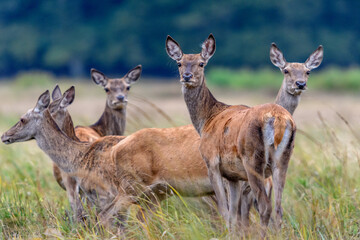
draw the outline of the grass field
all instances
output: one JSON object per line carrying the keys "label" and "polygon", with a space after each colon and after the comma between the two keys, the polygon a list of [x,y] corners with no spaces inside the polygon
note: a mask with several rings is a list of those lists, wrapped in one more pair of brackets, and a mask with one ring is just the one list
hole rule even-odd
{"label": "grass field", "polygon": [[[269,239],[360,239],[360,124],[360,97],[353,93],[328,93],[311,90],[311,84],[294,116],[299,130],[296,137],[295,148],[289,167],[283,199],[284,215],[283,229],[277,233],[269,227]],[[37,146],[35,141],[24,143],[17,143],[7,146],[0,144],[0,232],[1,238],[32,239],[50,238],[69,239],[100,239],[117,237],[109,232],[100,235],[92,222],[85,226],[76,224],[69,219],[70,209],[65,193],[57,184],[52,175],[52,162]],[[153,215],[147,223],[140,223],[135,217],[137,206],[132,207],[126,237],[132,239],[227,239],[231,237],[227,231],[225,225],[216,212],[199,199],[172,197],[162,203],[161,209]],[[186,124],[190,122],[186,108],[181,95],[180,84],[175,80],[171,83],[149,82],[142,80],[131,89],[128,111],[127,135],[144,127],[166,127]],[[0,132],[3,133],[18,121],[19,116],[35,105],[38,96],[47,88],[52,88],[54,84],[45,81],[41,87],[24,87],[14,84],[0,84]],[[69,110],[73,117],[75,124],[89,124],[95,122],[102,112],[105,102],[103,90],[91,82],[68,82],[60,83],[63,90],[73,84],[76,88],[76,98]],[[275,100],[276,91],[235,90],[211,87],[215,96],[226,103],[254,105]],[[252,228],[246,239],[258,238],[259,218],[254,210],[251,215]],[[156,109],[141,98],[149,100],[160,109]]]}

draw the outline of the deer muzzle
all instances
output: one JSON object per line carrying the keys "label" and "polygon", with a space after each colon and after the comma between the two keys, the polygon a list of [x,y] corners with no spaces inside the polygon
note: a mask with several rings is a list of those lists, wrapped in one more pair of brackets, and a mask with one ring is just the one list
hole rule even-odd
{"label": "deer muzzle", "polygon": [[12,143],[11,138],[12,137],[5,135],[7,134],[3,134],[1,137],[1,141],[5,144],[9,144]]}
{"label": "deer muzzle", "polygon": [[184,81],[186,82],[190,82],[190,81],[193,76],[193,74],[189,73],[184,73],[183,76]]}

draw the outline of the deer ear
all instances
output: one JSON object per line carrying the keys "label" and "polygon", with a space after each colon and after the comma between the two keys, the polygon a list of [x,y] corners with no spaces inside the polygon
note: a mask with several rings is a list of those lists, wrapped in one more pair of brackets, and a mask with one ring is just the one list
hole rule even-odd
{"label": "deer ear", "polygon": [[140,78],[142,71],[142,67],[143,66],[139,65],[129,71],[125,76],[126,81],[130,84],[131,84],[135,82]]}
{"label": "deer ear", "polygon": [[309,57],[306,61],[305,64],[306,67],[311,70],[317,68],[321,63],[323,59],[323,48],[321,44]]}
{"label": "deer ear", "polygon": [[282,69],[285,67],[286,63],[287,63],[285,58],[284,58],[283,54],[279,48],[277,47],[275,43],[272,43],[270,50],[270,59],[273,64],[279,68]]}
{"label": "deer ear", "polygon": [[54,101],[61,98],[62,96],[61,90],[60,89],[57,83],[52,93],[52,97],[53,101]]}
{"label": "deer ear", "polygon": [[207,61],[214,55],[216,48],[216,44],[215,39],[213,35],[214,34],[210,34],[208,38],[206,39],[202,45],[201,57]]}
{"label": "deer ear", "polygon": [[61,108],[65,108],[70,105],[74,101],[75,95],[75,88],[76,87],[72,86],[67,90],[65,91],[62,97],[63,97],[61,101],[60,106]]}
{"label": "deer ear", "polygon": [[40,96],[38,99],[38,100],[34,109],[34,112],[42,112],[49,106],[50,102],[50,94],[48,90],[46,91],[42,94]]}
{"label": "deer ear", "polygon": [[178,61],[182,59],[183,53],[181,49],[179,44],[171,37],[168,34],[166,41],[166,49],[167,53],[173,60]]}
{"label": "deer ear", "polygon": [[106,86],[107,82],[108,81],[106,75],[101,72],[93,68],[91,70],[91,76],[93,81],[98,85],[100,85],[104,87]]}

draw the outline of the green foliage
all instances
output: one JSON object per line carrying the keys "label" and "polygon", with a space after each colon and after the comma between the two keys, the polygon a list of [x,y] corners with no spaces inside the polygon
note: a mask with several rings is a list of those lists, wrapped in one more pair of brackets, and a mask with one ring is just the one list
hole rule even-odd
{"label": "green foliage", "polygon": [[28,72],[22,72],[18,74],[17,75],[14,80],[14,86],[17,87],[21,88],[38,87],[40,86],[44,88],[48,87],[52,87],[54,86],[55,78],[51,73],[39,71],[30,71]]}
{"label": "green foliage", "polygon": [[314,73],[314,75],[310,77],[311,84],[310,86],[316,89],[335,90],[341,90],[358,91],[360,88],[360,68],[351,68],[347,70],[336,68],[330,68],[327,70],[323,71],[318,74]]}
{"label": "green foliage", "polygon": [[170,60],[165,53],[164,46],[166,35],[171,34],[181,45],[185,53],[198,52],[200,43],[212,32],[217,40],[217,53],[211,61],[215,66],[226,66],[232,68],[269,66],[268,54],[271,41],[276,43],[284,51],[286,59],[293,61],[304,61],[319,44],[323,44],[325,51],[324,64],[347,66],[358,65],[360,60],[360,52],[359,35],[360,22],[357,17],[360,1],[342,0],[295,1],[239,0],[209,1],[205,3],[199,0],[190,1],[146,0],[132,1],[128,0],[99,2],[91,0],[56,1],[40,0],[36,1],[24,0],[1,0],[0,5],[0,70],[2,74],[12,74],[22,69],[45,69],[67,75],[86,74],[91,66],[107,72],[126,72],[130,67],[143,64],[144,74],[156,76],[161,75],[172,75],[176,65],[172,63],[173,68],[169,67]]}
{"label": "green foliage", "polygon": [[280,84],[281,86],[282,75],[280,71],[276,72],[272,70],[268,69],[259,70],[257,71],[248,69],[234,70],[222,68],[214,68],[209,71],[206,76],[209,83],[223,87],[239,88],[250,89],[271,89],[269,90],[279,89]]}
{"label": "green foliage", "polygon": [[[207,78],[210,84],[225,87],[248,89],[266,89],[276,91],[280,86],[284,77],[281,72],[276,70],[264,69],[253,70],[247,69],[234,70],[223,68],[212,68],[207,74]],[[308,86],[312,89],[338,91],[354,91],[356,92],[360,90],[360,69],[358,68],[343,69],[332,67],[318,72],[314,71],[309,77]]]}

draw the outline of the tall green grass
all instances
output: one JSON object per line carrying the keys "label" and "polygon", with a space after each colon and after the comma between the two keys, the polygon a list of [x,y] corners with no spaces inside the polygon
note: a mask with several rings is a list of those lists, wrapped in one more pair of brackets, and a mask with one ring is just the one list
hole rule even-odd
{"label": "tall green grass", "polygon": [[[207,74],[207,78],[210,84],[226,87],[249,89],[263,89],[278,90],[283,80],[283,75],[278,69],[264,69],[254,70],[246,69],[234,70],[223,68],[212,68]],[[313,70],[309,78],[308,84],[311,89],[338,91],[358,91],[360,88],[360,68],[341,69],[336,67],[331,67],[320,71]]]}
{"label": "tall green grass", "polygon": [[[269,231],[269,239],[360,239],[360,145],[359,138],[356,134],[359,126],[352,127],[346,122],[337,126],[329,126],[324,120],[321,125],[316,128],[308,129],[305,136],[301,131],[297,132],[295,149],[289,167],[283,199],[284,217],[283,229],[277,233],[270,224]],[[114,232],[107,230],[99,231],[94,217],[85,225],[77,224],[72,221],[70,208],[64,191],[58,186],[53,177],[50,159],[39,150],[34,142],[16,143],[9,146],[0,143],[0,236],[5,239],[12,238],[26,239],[35,238],[55,237],[59,239],[90,239],[121,238]],[[163,201],[159,210],[152,214],[146,222],[142,223],[136,217],[138,206],[131,207],[129,220],[125,237],[131,239],[209,239],[214,238],[223,239],[234,238],[226,229],[224,222],[214,210],[197,198],[172,197]],[[247,235],[239,233],[234,235],[248,239],[258,238],[259,219],[256,212],[252,211],[251,217],[252,227]]]}

